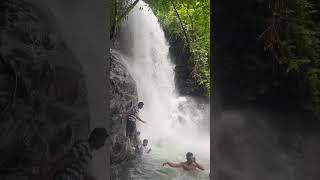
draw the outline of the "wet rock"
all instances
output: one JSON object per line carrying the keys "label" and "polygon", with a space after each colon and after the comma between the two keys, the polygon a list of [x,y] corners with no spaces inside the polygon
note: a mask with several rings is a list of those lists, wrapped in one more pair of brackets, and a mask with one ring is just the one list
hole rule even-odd
{"label": "wet rock", "polygon": [[114,50],[111,50],[110,65],[111,72],[110,73],[111,88],[110,89],[110,110],[111,114],[112,126],[111,130],[112,132],[113,146],[111,154],[111,162],[112,166],[116,166],[133,158],[133,156],[129,149],[128,139],[125,135],[126,121],[120,117],[120,114],[129,110],[132,106],[138,102],[138,98],[136,84],[129,73],[124,63],[124,57],[118,52]]}
{"label": "wet rock", "polygon": [[0,3],[0,25],[1,29],[0,34],[0,113],[0,126],[2,130],[0,133],[0,160],[1,171],[9,174],[20,174],[16,179],[30,178],[40,166],[39,162],[45,161],[56,153],[67,150],[74,139],[79,139],[88,136],[89,115],[83,71],[80,64],[71,51],[67,48],[63,39],[51,25],[46,15],[34,2],[23,0],[2,0]]}

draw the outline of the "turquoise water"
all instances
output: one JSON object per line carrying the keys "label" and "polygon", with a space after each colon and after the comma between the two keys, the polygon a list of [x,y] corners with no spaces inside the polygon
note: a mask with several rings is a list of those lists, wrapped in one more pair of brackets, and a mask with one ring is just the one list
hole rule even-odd
{"label": "turquoise water", "polygon": [[[188,172],[181,169],[171,168],[167,166],[163,167],[162,163],[169,160],[167,156],[171,152],[167,152],[167,155],[160,149],[156,149],[149,154],[145,155],[130,162],[120,168],[118,180],[209,180],[210,164],[210,160],[200,156],[196,156],[197,162],[205,167],[205,171]],[[182,153],[175,158],[171,158],[173,162],[184,162],[184,156]]]}

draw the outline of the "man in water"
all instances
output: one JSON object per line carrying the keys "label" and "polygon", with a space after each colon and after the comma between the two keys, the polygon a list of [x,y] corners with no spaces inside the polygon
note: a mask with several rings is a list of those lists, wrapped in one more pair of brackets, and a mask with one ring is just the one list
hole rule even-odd
{"label": "man in water", "polygon": [[199,169],[203,171],[204,169],[202,165],[201,167],[201,165],[197,163],[195,158],[191,152],[188,152],[186,155],[186,157],[187,161],[185,162],[177,163],[167,162],[163,163],[163,166],[168,165],[173,168],[181,168],[186,171],[193,171]]}
{"label": "man in water", "polygon": [[136,148],[136,153],[140,155],[142,155],[146,153],[149,154],[151,152],[151,148],[149,148],[147,147],[148,143],[148,141],[149,140],[145,139],[143,140],[143,144]]}
{"label": "man in water", "polygon": [[91,133],[87,140],[80,140],[75,143],[72,147],[71,151],[62,158],[62,164],[60,168],[55,170],[54,176],[53,180],[94,180],[95,178],[91,176],[88,170],[88,165],[92,158],[92,151],[97,150],[103,147],[106,140],[109,136],[105,128],[95,128]]}
{"label": "man in water", "polygon": [[129,137],[130,141],[130,143],[133,143],[133,138],[136,132],[136,121],[137,119],[143,123],[147,123],[141,119],[138,115],[139,109],[142,109],[144,105],[144,103],[143,102],[139,102],[138,105],[133,107],[127,114],[128,118],[127,119],[126,132],[126,136]]}

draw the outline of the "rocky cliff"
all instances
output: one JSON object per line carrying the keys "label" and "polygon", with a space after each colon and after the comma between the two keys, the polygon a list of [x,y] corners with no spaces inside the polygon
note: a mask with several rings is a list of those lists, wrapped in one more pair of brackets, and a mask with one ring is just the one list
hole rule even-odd
{"label": "rocky cliff", "polygon": [[110,91],[110,112],[112,135],[112,141],[113,145],[111,155],[112,178],[116,179],[122,169],[118,168],[133,157],[128,146],[128,139],[125,135],[126,121],[119,116],[123,112],[127,112],[132,106],[138,102],[138,97],[136,84],[129,72],[125,63],[125,59],[126,57],[122,56],[119,52],[115,50],[111,50],[110,63],[110,76],[111,86]]}
{"label": "rocky cliff", "polygon": [[34,4],[23,0],[2,0],[0,4],[0,78],[0,126],[2,130],[0,133],[0,154],[1,178],[8,175],[14,179],[28,179],[35,174],[46,173],[45,161],[67,150],[75,139],[84,138],[88,135],[89,112],[87,100],[87,93],[82,68],[57,31],[49,22],[44,12]]}
{"label": "rocky cliff", "polygon": [[[15,175],[14,179],[28,179],[37,174],[44,174],[48,171],[45,166],[48,159],[67,151],[75,140],[87,137],[89,128],[89,111],[83,69],[74,54],[67,46],[56,27],[52,25],[44,11],[35,4],[24,0],[5,0],[0,2],[1,15],[0,28],[1,33],[0,44],[0,126],[2,130],[0,134],[0,155],[1,177]],[[121,113],[126,111],[138,101],[137,89],[134,81],[130,75],[125,63],[125,57],[115,50],[111,50],[110,63],[110,89],[110,101],[112,144],[111,164],[115,175],[120,173],[118,167],[132,157],[128,147],[128,140],[125,136],[125,121],[120,117]]]}

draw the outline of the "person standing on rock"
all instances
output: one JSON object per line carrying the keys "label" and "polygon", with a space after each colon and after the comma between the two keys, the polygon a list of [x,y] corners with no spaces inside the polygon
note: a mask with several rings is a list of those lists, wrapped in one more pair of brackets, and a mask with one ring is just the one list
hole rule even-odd
{"label": "person standing on rock", "polygon": [[127,113],[127,119],[126,132],[126,136],[129,137],[130,143],[134,142],[133,141],[133,139],[136,133],[136,120],[138,120],[142,122],[143,123],[147,123],[141,119],[138,115],[139,109],[142,109],[144,105],[144,103],[143,102],[139,102],[137,106],[133,106]]}

